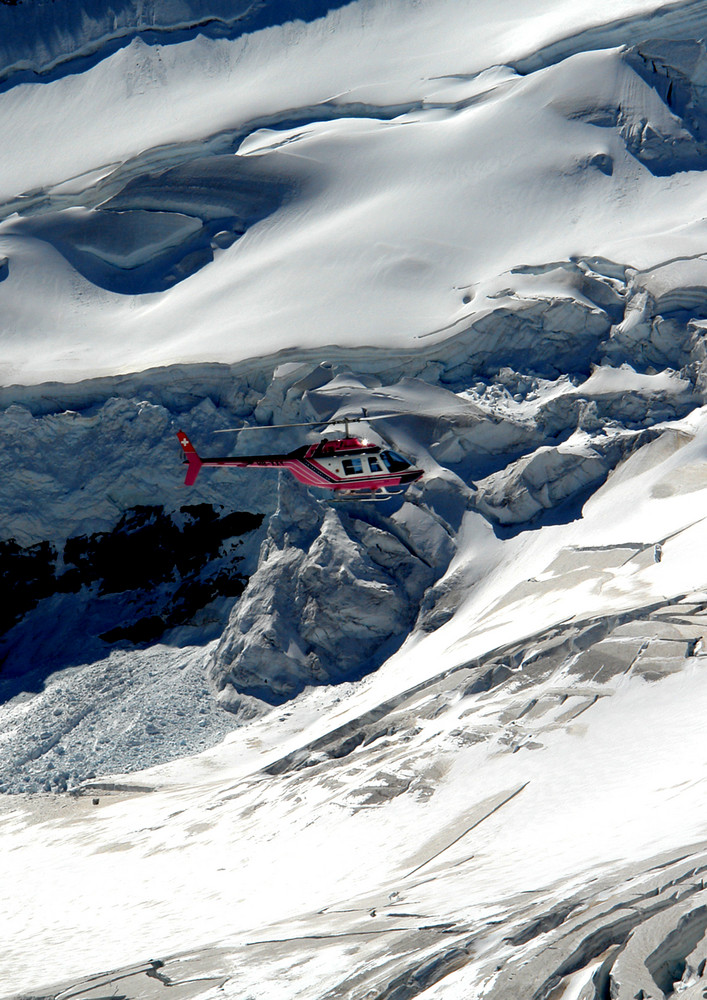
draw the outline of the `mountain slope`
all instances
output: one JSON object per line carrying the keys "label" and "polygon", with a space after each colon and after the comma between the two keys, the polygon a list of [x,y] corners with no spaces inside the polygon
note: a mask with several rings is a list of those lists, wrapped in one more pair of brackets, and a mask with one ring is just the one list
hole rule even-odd
{"label": "mountain slope", "polygon": [[[510,998],[590,1000],[704,995],[706,962],[704,694],[707,518],[705,139],[705,4],[700,0],[517,4],[359,0],[350,4],[3,5],[0,9],[0,122],[8,142],[0,176],[0,439],[2,443],[0,566],[5,594],[0,654],[0,802],[4,997],[242,997]],[[337,431],[336,418],[362,411],[385,418],[351,429],[403,451],[425,474],[404,496],[382,504],[330,504],[277,472],[207,469],[185,490],[176,431],[185,427],[202,452],[282,452]],[[258,438],[248,427],[320,420],[322,429],[280,428]]]}

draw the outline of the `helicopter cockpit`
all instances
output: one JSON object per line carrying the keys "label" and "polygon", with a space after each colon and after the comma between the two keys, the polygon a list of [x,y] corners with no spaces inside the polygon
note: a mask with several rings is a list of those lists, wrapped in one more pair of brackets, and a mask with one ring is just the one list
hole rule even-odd
{"label": "helicopter cockpit", "polygon": [[389,472],[394,473],[406,470],[410,467],[410,463],[404,458],[396,452],[392,450],[385,450],[380,453],[380,458],[387,468]]}

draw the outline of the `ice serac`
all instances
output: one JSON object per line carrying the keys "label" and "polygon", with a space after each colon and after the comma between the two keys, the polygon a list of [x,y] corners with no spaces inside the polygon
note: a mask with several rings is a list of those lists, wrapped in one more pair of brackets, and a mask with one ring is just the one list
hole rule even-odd
{"label": "ice serac", "polygon": [[244,709],[243,694],[275,705],[293,697],[306,686],[356,678],[373,670],[400,645],[414,624],[424,590],[444,571],[454,549],[451,537],[431,513],[416,506],[411,513],[404,508],[390,518],[364,520],[360,514],[315,503],[303,488],[282,475],[279,486],[279,507],[271,519],[258,566],[229,620],[211,661],[210,675],[220,692],[221,705],[237,713]]}
{"label": "ice serac", "polygon": [[614,363],[631,359],[632,365],[645,369],[680,368],[691,366],[693,371],[698,371],[706,356],[705,331],[707,316],[707,259],[701,251],[693,255],[677,258],[643,271],[634,271],[628,276],[625,313],[621,321],[613,327],[602,349],[606,358]]}
{"label": "ice serac", "polygon": [[625,57],[627,62],[657,93],[668,108],[673,119],[673,127],[663,131],[648,121],[627,126],[625,133],[629,148],[656,174],[668,174],[683,170],[705,169],[707,165],[707,53],[703,39],[685,39],[673,40],[655,39],[641,43],[629,49]]}

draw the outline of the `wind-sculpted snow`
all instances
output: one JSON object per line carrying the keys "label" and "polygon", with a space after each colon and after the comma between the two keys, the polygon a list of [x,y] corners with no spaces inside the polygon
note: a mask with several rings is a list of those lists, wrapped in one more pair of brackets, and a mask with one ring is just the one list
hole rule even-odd
{"label": "wind-sculpted snow", "polygon": [[114,292],[136,294],[162,291],[213,261],[215,251],[226,249],[249,228],[281,206],[297,179],[275,176],[259,164],[232,156],[212,156],[205,159],[199,157],[161,171],[158,176],[144,172],[127,180],[117,193],[94,209],[76,208],[35,213],[7,225],[7,233],[43,240],[56,248],[89,282]]}
{"label": "wind-sculpted snow", "polygon": [[[620,315],[612,281],[703,252],[694,206],[703,198],[701,48],[692,35],[643,41],[617,12],[611,49],[567,51],[563,59],[522,75],[509,67],[521,46],[518,36],[475,32],[449,0],[435,0],[434,11],[414,6],[404,29],[389,30],[378,49],[368,47],[374,33],[397,23],[397,3],[375,5],[358,20],[354,3],[318,20],[249,34],[239,41],[195,39],[159,49],[137,39],[78,76],[10,89],[0,96],[0,125],[13,139],[1,180],[0,250],[8,266],[2,289],[7,318],[3,342],[13,360],[4,381],[76,380],[99,374],[209,359],[232,363],[286,350],[375,347],[449,354],[456,335],[465,335],[482,371],[525,362],[541,370],[554,357],[560,371],[571,363],[585,370]],[[529,301],[506,301],[498,277],[523,274],[537,279]],[[457,46],[421,47],[418,18],[438,38],[445,14]],[[536,268],[582,266],[587,276],[566,281]],[[699,24],[699,5],[674,3],[662,13],[693,18]],[[39,306],[45,285],[54,288],[51,321]],[[344,59],[343,38],[367,54],[362,60]],[[54,148],[50,163],[34,154],[47,135]],[[580,3],[576,15],[581,22],[597,12]],[[624,4],[637,10],[645,20],[645,4]],[[553,34],[549,18],[538,31]]]}

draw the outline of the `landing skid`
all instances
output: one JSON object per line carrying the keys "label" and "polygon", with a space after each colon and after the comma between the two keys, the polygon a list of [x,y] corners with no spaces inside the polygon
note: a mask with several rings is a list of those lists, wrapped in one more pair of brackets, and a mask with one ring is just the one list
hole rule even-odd
{"label": "landing skid", "polygon": [[403,494],[404,490],[400,490],[392,492],[384,488],[379,489],[371,492],[353,490],[349,491],[339,491],[332,497],[328,498],[329,502],[336,503],[359,502],[371,502],[378,503],[386,501]]}

